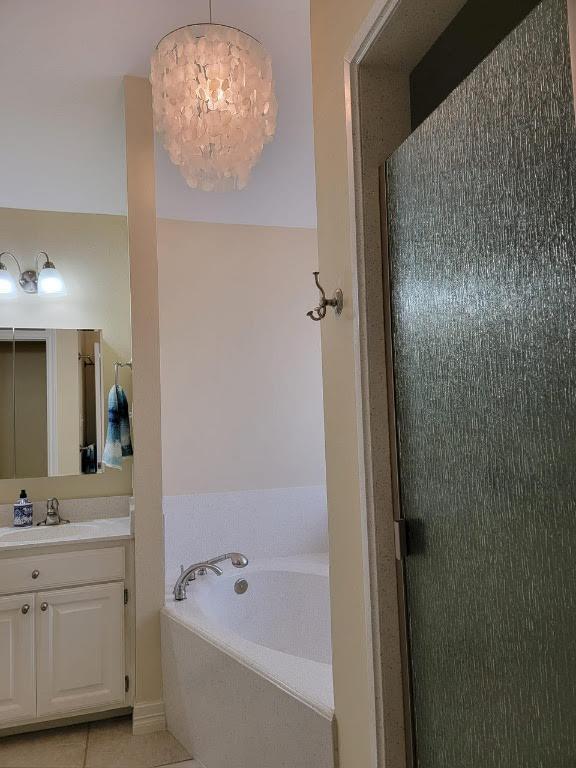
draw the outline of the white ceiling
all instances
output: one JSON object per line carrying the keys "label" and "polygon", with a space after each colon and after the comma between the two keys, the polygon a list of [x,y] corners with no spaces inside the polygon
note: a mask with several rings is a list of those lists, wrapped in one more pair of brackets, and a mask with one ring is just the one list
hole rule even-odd
{"label": "white ceiling", "polygon": [[[150,54],[159,38],[175,27],[206,20],[209,0],[0,0],[0,206],[73,212],[126,213],[122,95],[122,75],[148,76]],[[213,20],[242,28],[261,40],[272,56],[279,106],[276,139],[266,147],[247,188],[239,192],[209,193],[189,189],[161,146],[157,145],[157,210],[160,217],[213,222],[312,227],[316,225],[308,0],[213,0]]]}

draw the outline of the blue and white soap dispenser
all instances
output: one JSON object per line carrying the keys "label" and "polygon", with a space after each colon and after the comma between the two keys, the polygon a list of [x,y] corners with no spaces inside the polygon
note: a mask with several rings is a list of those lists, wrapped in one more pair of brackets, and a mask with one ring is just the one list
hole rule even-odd
{"label": "blue and white soap dispenser", "polygon": [[13,525],[16,527],[28,527],[33,525],[33,505],[29,500],[27,496],[26,490],[22,489],[20,495],[19,501],[13,505]]}

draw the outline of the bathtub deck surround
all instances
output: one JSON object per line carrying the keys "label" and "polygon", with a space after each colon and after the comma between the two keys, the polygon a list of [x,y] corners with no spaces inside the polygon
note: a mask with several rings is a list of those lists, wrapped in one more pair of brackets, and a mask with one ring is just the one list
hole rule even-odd
{"label": "bathtub deck surround", "polygon": [[[241,661],[306,702],[328,718],[333,715],[333,696],[331,672],[331,650],[328,564],[327,555],[304,555],[295,557],[254,560],[240,573],[229,566],[221,578],[198,579],[189,586],[187,601],[175,601],[172,588],[174,582],[169,574],[166,586],[166,605],[163,613],[190,627]],[[238,592],[234,588],[239,578],[248,584],[246,591]]]}
{"label": "bathtub deck surround", "polygon": [[[232,754],[237,765],[258,768],[333,768],[333,705],[328,574],[327,556],[319,555],[253,560],[241,573],[226,565],[222,577],[199,579],[189,585],[187,601],[175,601],[172,594],[174,572],[168,576],[166,605],[162,613],[162,648],[166,714],[169,729],[206,768],[219,768],[229,763]],[[246,589],[235,590],[239,577],[248,584]]]}

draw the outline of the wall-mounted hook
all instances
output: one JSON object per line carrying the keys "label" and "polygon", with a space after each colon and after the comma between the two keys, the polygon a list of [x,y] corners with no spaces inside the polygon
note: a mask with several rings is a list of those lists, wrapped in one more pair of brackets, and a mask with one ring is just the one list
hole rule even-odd
{"label": "wall-mounted hook", "polygon": [[118,384],[118,378],[119,374],[118,370],[119,368],[128,367],[132,370],[133,366],[132,361],[123,362],[119,361],[114,362],[114,367],[115,385],[117,388]]}
{"label": "wall-mounted hook", "polygon": [[306,313],[308,317],[315,321],[321,321],[326,315],[328,305],[329,306],[334,307],[336,315],[341,315],[343,308],[343,294],[340,288],[336,289],[332,298],[327,300],[326,297],[325,292],[319,282],[319,271],[313,272],[316,285],[320,292],[321,296],[319,306],[312,310]]}

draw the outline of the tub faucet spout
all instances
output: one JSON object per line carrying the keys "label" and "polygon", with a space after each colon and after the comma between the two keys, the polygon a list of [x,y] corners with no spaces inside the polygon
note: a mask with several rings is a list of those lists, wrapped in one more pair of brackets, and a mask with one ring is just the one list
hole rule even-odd
{"label": "tub faucet spout", "polygon": [[191,565],[185,569],[181,565],[181,572],[177,580],[173,591],[175,600],[179,601],[187,599],[187,587],[190,581],[196,580],[197,575],[204,575],[209,571],[219,576],[223,573],[222,569],[210,562],[203,562]]}

